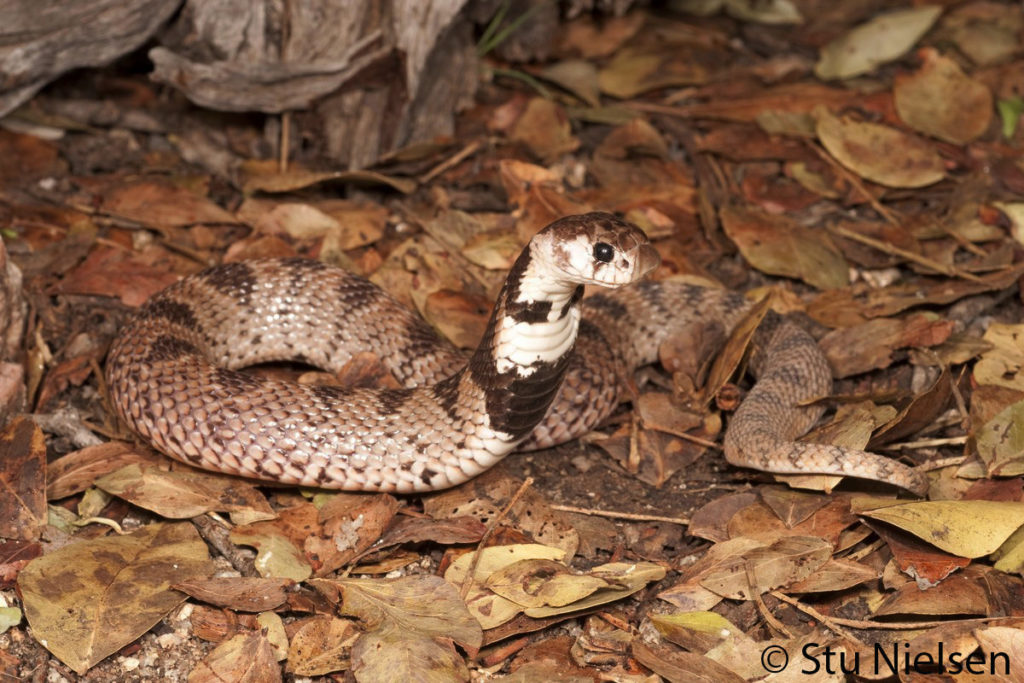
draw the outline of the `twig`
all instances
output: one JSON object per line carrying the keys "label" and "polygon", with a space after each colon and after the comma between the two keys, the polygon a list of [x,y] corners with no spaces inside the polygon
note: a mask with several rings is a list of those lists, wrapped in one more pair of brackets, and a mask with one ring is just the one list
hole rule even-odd
{"label": "twig", "polygon": [[[947,620],[918,621],[910,622],[883,622],[868,620],[856,620],[837,617],[828,617],[808,605],[777,591],[773,591],[769,594],[778,599],[791,605],[815,619],[820,621],[830,629],[839,626],[860,630],[916,630],[943,626],[951,624],[982,623],[1003,620],[1010,620],[1019,621],[1019,617],[984,617],[951,621]],[[840,629],[835,632],[845,635]]]}
{"label": "twig", "polygon": [[839,226],[833,226],[830,230],[841,236],[861,243],[888,254],[895,255],[940,273],[953,277],[957,277],[974,282],[984,282],[981,278],[951,265],[943,264],[925,256],[916,253],[858,233]]}
{"label": "twig", "polygon": [[944,458],[927,462],[919,467],[927,471],[931,471],[947,467],[961,464],[967,460],[967,456],[954,456],[952,457]]}
{"label": "twig", "polygon": [[757,583],[752,563],[749,560],[744,562],[744,569],[747,582],[747,591],[753,598],[758,610],[762,617],[771,629],[788,639],[792,639],[793,635],[786,626],[773,615],[764,603],[761,592],[754,588]]}
{"label": "twig", "polygon": [[808,146],[843,179],[849,183],[862,194],[867,202],[886,220],[893,225],[897,225],[899,221],[895,213],[881,204],[881,202],[868,191],[859,177],[852,173],[843,166],[819,145],[812,141],[808,141]]}
{"label": "twig", "polygon": [[419,178],[419,183],[424,184],[428,183],[438,175],[448,170],[475,153],[480,149],[483,143],[479,138],[466,145],[460,150],[428,171]]}
{"label": "twig", "polygon": [[716,449],[721,448],[717,442],[693,435],[683,431],[673,429],[663,425],[659,425],[648,428],[654,431],[659,431],[708,448]]}
{"label": "twig", "polygon": [[688,526],[690,521],[686,518],[651,515],[614,511],[601,510],[562,505],[551,505],[550,508],[554,510],[586,515],[617,519],[623,519],[633,521],[656,522],[664,522],[684,526]]}
{"label": "twig", "polygon": [[255,561],[249,551],[241,549],[230,540],[229,533],[226,523],[213,513],[194,517],[190,520],[203,539],[214,548],[243,576],[249,577],[256,576]]}
{"label": "twig", "polygon": [[846,559],[857,561],[869,555],[884,545],[885,545],[885,541],[882,539],[878,539],[867,546],[862,548],[860,551],[852,552]]}
{"label": "twig", "polygon": [[866,644],[845,630],[839,623],[849,620],[837,618],[834,619],[822,614],[813,608],[787,596],[780,592],[776,591],[771,591],[771,595],[777,599],[790,605],[819,621],[835,633],[856,643],[861,647],[866,647]]}
{"label": "twig", "polygon": [[639,440],[639,416],[635,415],[631,422],[631,427],[629,445],[629,452],[627,462],[627,471],[632,474],[638,473],[640,460],[638,438]]}
{"label": "twig", "polygon": [[482,550],[499,525],[505,518],[511,509],[521,498],[534,481],[534,477],[528,477],[497,516],[493,519],[473,552],[473,556],[460,592],[461,597],[465,599],[475,578],[475,572],[480,560]]}
{"label": "twig", "polygon": [[956,437],[922,439],[914,441],[889,444],[881,447],[880,450],[904,450],[924,448],[932,448],[947,445],[958,445],[966,443],[968,436],[958,436]]}

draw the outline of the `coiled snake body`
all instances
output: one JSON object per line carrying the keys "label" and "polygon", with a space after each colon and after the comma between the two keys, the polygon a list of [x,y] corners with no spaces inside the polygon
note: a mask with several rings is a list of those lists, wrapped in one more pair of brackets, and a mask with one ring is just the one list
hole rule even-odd
{"label": "coiled snake body", "polygon": [[[655,360],[662,340],[700,318],[714,318],[730,328],[749,307],[740,295],[677,283],[642,282],[581,300],[583,283],[617,287],[635,282],[658,264],[657,254],[639,229],[608,214],[594,213],[557,220],[534,237],[509,272],[481,343],[468,359],[387,294],[360,277],[309,260],[271,260],[226,264],[186,278],[151,298],[122,330],[108,356],[106,377],[115,412],[136,432],[163,453],[199,467],[273,481],[338,489],[410,492],[445,488],[477,475],[513,450],[548,447],[584,434],[616,407],[623,372]],[[831,370],[811,336],[794,325],[777,318],[766,327],[752,365],[759,379],[732,419],[723,447],[732,464],[778,473],[851,475],[884,481],[922,494],[927,484],[919,472],[881,456],[842,448],[792,441],[816,421],[822,409],[799,404],[831,391]],[[261,362],[295,359],[336,372],[359,351],[373,351],[405,389],[391,390],[310,386],[255,377],[235,369]]]}

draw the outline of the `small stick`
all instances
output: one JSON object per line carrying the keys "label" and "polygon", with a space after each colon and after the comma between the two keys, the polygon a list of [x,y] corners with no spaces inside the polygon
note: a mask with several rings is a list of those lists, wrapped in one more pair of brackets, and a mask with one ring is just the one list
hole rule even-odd
{"label": "small stick", "polygon": [[[954,622],[947,620],[919,621],[907,622],[883,622],[867,620],[856,620],[837,617],[828,617],[808,605],[777,591],[773,591],[769,594],[778,599],[791,605],[815,619],[820,621],[831,629],[838,625],[860,630],[916,630],[948,625],[952,623],[960,625],[967,623],[984,623],[996,621],[1002,619],[1018,621],[1020,617],[986,617],[958,620]],[[841,630],[835,632],[843,634]]]}
{"label": "small stick", "polygon": [[983,282],[981,278],[950,265],[945,265],[927,257],[889,244],[885,242],[863,235],[839,226],[835,226],[830,229],[841,236],[861,243],[883,252],[898,256],[940,273],[953,277],[957,277],[974,282]]}
{"label": "small stick", "polygon": [[899,223],[896,214],[882,205],[880,201],[869,192],[858,176],[852,173],[842,165],[819,145],[812,141],[808,141],[808,146],[840,176],[858,190],[875,210],[890,223],[894,225]]}
{"label": "small stick", "polygon": [[481,555],[481,551],[498,526],[505,518],[513,506],[519,501],[526,491],[534,482],[534,477],[528,477],[519,488],[506,505],[491,523],[479,542],[476,548],[460,592],[461,599],[465,599],[474,580],[476,571]]}
{"label": "small stick", "polygon": [[554,510],[601,517],[634,521],[655,522],[664,522],[684,526],[688,526],[690,522],[687,518],[640,514],[616,511],[608,511],[562,505],[551,505],[550,508]]}
{"label": "small stick", "polygon": [[469,143],[451,157],[436,166],[425,173],[419,180],[420,184],[425,184],[431,181],[438,175],[446,171],[477,152],[482,145],[482,141],[478,139]]}
{"label": "small stick", "polygon": [[955,437],[923,439],[915,441],[896,443],[883,446],[879,450],[896,450],[913,449],[933,447],[948,445],[958,445],[966,443],[968,436],[958,436]]}

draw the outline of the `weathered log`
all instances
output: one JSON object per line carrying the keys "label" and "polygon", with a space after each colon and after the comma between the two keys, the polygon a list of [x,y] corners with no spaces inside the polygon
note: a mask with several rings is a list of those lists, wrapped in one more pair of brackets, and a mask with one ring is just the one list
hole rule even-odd
{"label": "weathered log", "polygon": [[139,47],[152,37],[181,5],[181,0],[6,0],[0,3],[0,116],[12,111],[33,96],[38,90],[63,73],[76,68],[102,66]]}

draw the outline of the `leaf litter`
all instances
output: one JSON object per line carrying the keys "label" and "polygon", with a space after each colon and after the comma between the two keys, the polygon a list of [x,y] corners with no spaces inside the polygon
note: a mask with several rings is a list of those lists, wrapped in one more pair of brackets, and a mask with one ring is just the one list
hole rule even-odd
{"label": "leaf litter", "polygon": [[[194,118],[165,114],[154,85],[112,66],[104,76],[132,84],[162,132],[146,135],[73,120],[46,140],[14,125],[0,132],[7,169],[0,169],[0,266],[9,258],[23,273],[31,324],[12,358],[24,363],[29,408],[45,429],[17,417],[0,434],[0,672],[17,679],[34,671],[93,680],[283,680],[300,676],[363,680],[754,680],[767,674],[762,655],[775,646],[795,657],[809,646],[866,658],[877,646],[936,663],[944,650],[1021,662],[1024,638],[1024,402],[1021,298],[1024,172],[1020,159],[1021,6],[981,1],[876,11],[849,2],[824,10],[807,3],[706,3],[692,15],[635,7],[621,17],[563,19],[552,28],[548,60],[512,64],[489,54],[478,100],[461,115],[456,134],[408,146],[367,168],[342,170],[297,147],[284,165],[256,143],[240,158],[240,139],[261,140],[262,128],[230,123],[237,145],[217,162]],[[632,400],[591,436],[548,453],[518,455],[456,489],[417,497],[301,491],[198,472],[136,445],[104,408],[100,369],[106,346],[129,310],[166,285],[213,262],[265,256],[311,256],[369,276],[463,349],[475,346],[507,267],[532,233],[558,216],[590,210],[615,210],[649,231],[664,257],[659,277],[683,276],[743,291],[764,301],[738,331],[690,330],[661,349],[661,366],[625,379]],[[769,307],[794,316],[820,338],[838,380],[833,397],[819,397],[834,413],[809,439],[883,450],[930,473],[927,500],[900,499],[889,489],[833,477],[773,477],[723,466],[715,443],[748,384],[743,375],[751,331]],[[388,387],[377,359],[360,357],[344,371],[342,381]],[[66,81],[34,97],[33,110],[73,111],[74,95]],[[127,134],[147,155],[111,147],[117,163],[81,155],[81,144],[116,142]],[[303,368],[282,366],[257,371],[324,381]],[[140,105],[122,92],[107,104],[138,112]],[[0,383],[0,407],[17,403],[19,392]]]}

